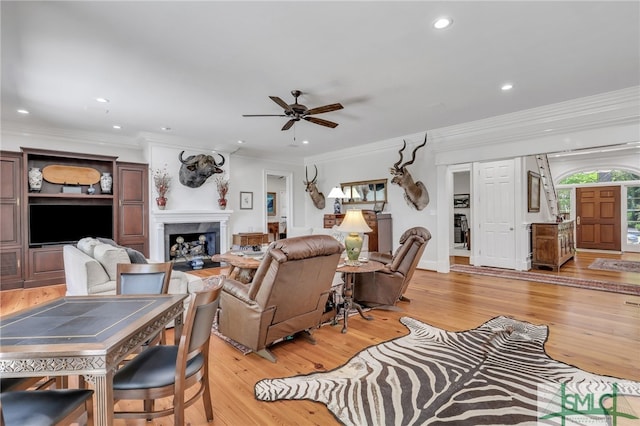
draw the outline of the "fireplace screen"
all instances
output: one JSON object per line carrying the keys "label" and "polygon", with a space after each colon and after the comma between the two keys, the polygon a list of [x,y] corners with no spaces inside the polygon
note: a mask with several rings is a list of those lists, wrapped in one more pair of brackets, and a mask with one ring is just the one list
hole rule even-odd
{"label": "fireplace screen", "polygon": [[165,225],[165,261],[190,262],[195,258],[209,258],[215,254],[219,254],[220,238],[220,234],[219,223],[194,223],[190,224],[169,224]]}

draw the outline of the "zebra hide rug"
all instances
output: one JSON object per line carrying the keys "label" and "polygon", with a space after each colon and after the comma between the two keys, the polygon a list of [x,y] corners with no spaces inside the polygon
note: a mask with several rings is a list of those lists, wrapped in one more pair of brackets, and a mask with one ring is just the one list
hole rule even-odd
{"label": "zebra hide rug", "polygon": [[362,350],[342,366],[330,371],[284,378],[260,380],[255,386],[255,397],[262,401],[291,400],[311,400],[325,404],[339,422],[345,425],[429,425],[442,424],[477,425],[538,424],[538,385],[558,386],[578,382],[606,392],[616,383],[618,395],[640,395],[640,383],[592,374],[551,358],[543,351],[549,328],[543,325],[535,325],[502,316],[493,319],[472,330],[460,332],[449,332],[408,317],[399,319],[410,330],[409,334]]}

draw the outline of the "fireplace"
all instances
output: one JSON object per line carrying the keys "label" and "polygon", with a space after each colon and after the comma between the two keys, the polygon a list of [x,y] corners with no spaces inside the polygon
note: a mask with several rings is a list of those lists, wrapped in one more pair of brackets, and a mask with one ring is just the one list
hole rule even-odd
{"label": "fireplace", "polygon": [[190,260],[192,256],[201,256],[210,257],[215,254],[219,254],[220,238],[220,229],[219,222],[211,222],[209,223],[192,223],[170,224],[165,225],[164,232],[164,239],[165,261],[169,261],[174,260],[178,262]]}
{"label": "fireplace", "polygon": [[[191,246],[196,245],[202,235],[207,249],[205,256],[227,252],[229,245],[227,227],[231,211],[180,211],[170,210],[168,211],[156,211],[152,213],[151,218],[152,225],[155,229],[151,236],[150,253],[152,259],[162,261],[173,260],[176,256],[171,257],[171,248],[176,245],[176,239],[179,235]],[[183,258],[175,261],[187,260]]]}

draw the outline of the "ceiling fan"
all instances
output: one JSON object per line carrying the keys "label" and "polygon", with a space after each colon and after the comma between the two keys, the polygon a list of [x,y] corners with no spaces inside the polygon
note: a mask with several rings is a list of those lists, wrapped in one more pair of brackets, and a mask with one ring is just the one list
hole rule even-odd
{"label": "ceiling fan", "polygon": [[290,120],[285,123],[281,130],[284,131],[289,129],[298,121],[302,119],[320,125],[332,128],[338,127],[338,123],[311,116],[314,115],[344,109],[340,103],[336,103],[309,109],[304,105],[298,103],[298,97],[303,93],[298,90],[292,90],[291,93],[295,98],[295,102],[290,105],[277,96],[268,96],[277,104],[284,109],[284,114],[246,114],[242,117],[264,117],[269,116],[290,117]]}

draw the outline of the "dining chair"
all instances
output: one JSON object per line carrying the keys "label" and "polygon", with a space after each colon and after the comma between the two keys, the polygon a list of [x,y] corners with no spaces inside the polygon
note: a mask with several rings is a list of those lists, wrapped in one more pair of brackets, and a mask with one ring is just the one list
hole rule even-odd
{"label": "dining chair", "polygon": [[[115,402],[123,400],[143,400],[143,411],[115,411],[114,416],[120,419],[151,419],[174,414],[174,424],[181,426],[185,424],[184,409],[193,404],[202,396],[208,422],[213,421],[213,413],[209,380],[209,344],[213,322],[218,308],[218,300],[225,277],[221,275],[207,279],[203,291],[192,293],[179,345],[159,345],[150,347],[134,358],[117,371],[113,379],[113,393]],[[172,397],[173,403],[167,408],[155,409],[154,405],[155,399]],[[189,392],[190,397],[185,400],[185,392],[197,385],[195,393]]]}
{"label": "dining chair", "polygon": [[60,376],[54,377],[28,377],[14,378],[4,377],[0,378],[0,393],[9,391],[34,390],[40,390],[50,388],[62,389],[67,387],[67,382],[66,377]]}
{"label": "dining chair", "polygon": [[143,263],[129,264],[117,263],[116,288],[116,294],[120,295],[141,294],[167,294],[173,263],[171,262],[165,262],[161,263]]}
{"label": "dining chair", "polygon": [[85,389],[67,389],[57,390],[32,390],[4,392],[0,394],[0,426],[41,426],[68,425],[78,420],[80,424],[93,425],[92,406],[92,400],[93,390]]}
{"label": "dining chair", "polygon": [[[116,271],[116,294],[121,295],[154,294],[167,294],[173,266],[173,262],[165,262],[161,263],[131,264],[118,263]],[[164,344],[166,339],[164,331],[147,341],[140,350],[135,351],[136,354],[147,346],[156,344],[160,342]]]}

